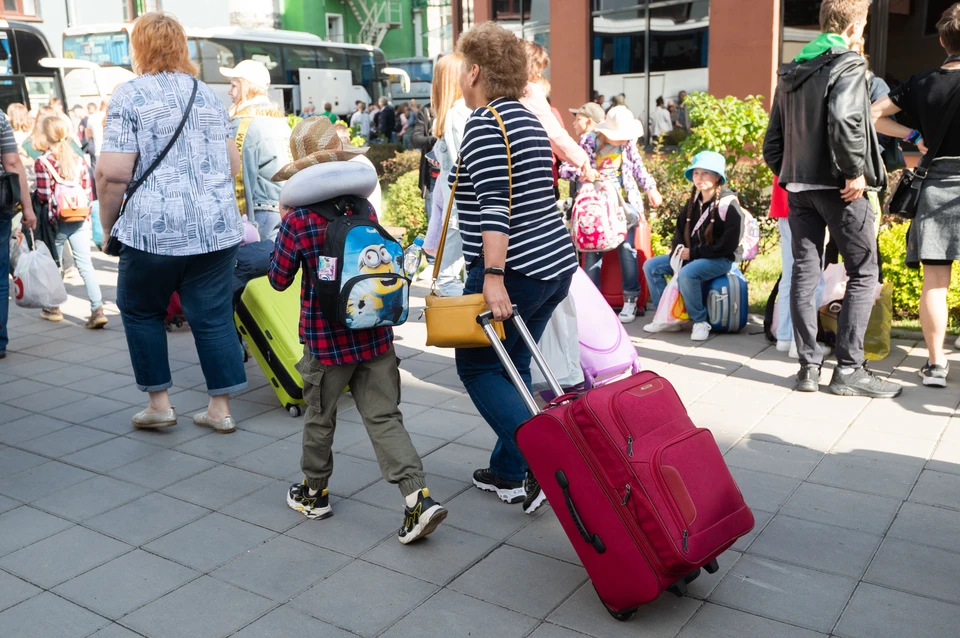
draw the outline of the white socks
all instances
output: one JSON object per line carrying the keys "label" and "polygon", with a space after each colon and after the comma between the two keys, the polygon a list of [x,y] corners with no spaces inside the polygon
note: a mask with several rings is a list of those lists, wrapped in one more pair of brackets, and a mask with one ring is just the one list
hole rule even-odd
{"label": "white socks", "polygon": [[421,490],[418,490],[404,497],[406,507],[414,507],[416,504]]}

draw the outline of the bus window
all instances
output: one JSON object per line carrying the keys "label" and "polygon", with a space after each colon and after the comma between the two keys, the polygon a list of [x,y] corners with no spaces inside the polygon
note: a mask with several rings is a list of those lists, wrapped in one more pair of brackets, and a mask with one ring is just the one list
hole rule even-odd
{"label": "bus window", "polygon": [[125,30],[114,33],[105,33],[64,36],[63,41],[63,54],[65,58],[87,60],[98,64],[103,67],[112,66],[120,66],[130,69],[131,65],[129,39]]}
{"label": "bus window", "polygon": [[48,104],[53,97],[57,97],[57,86],[55,78],[51,77],[39,77],[35,76],[26,78],[26,87],[29,101],[28,108],[37,108]]}
{"label": "bus window", "polygon": [[39,66],[39,60],[50,56],[50,52],[41,37],[34,33],[16,28],[13,32],[15,40],[17,64],[20,74],[37,74],[50,75],[52,70]]}
{"label": "bus window", "polygon": [[653,32],[650,68],[652,72],[659,72],[700,68],[707,67],[707,53],[708,49],[707,36],[707,28],[686,31],[675,31]]}
{"label": "bus window", "polygon": [[287,84],[299,84],[299,69],[304,68],[308,69],[317,68],[317,52],[314,48],[299,46],[289,46],[284,48],[284,53],[285,57],[284,64]]}
{"label": "bus window", "polygon": [[[22,80],[16,79],[0,79],[0,108],[5,112],[11,103],[26,103],[24,95]],[[31,105],[35,108],[44,105],[43,101]]]}
{"label": "bus window", "polygon": [[194,39],[188,39],[188,52],[190,60],[195,64],[202,77],[202,62],[198,42]]}
{"label": "bus window", "polygon": [[[324,69],[341,70],[349,69],[347,62],[347,52],[343,49],[339,47],[324,46],[317,49],[318,59],[318,68]],[[356,77],[354,81],[356,84]]]}
{"label": "bus window", "polygon": [[243,59],[251,59],[263,63],[267,68],[270,74],[272,84],[285,84],[285,78],[281,61],[280,46],[254,42],[247,42],[243,44]]}
{"label": "bus window", "polygon": [[199,40],[202,77],[203,81],[208,84],[216,84],[226,82],[226,78],[222,76],[219,70],[222,67],[232,68],[237,64],[232,50],[223,44],[207,40]]}

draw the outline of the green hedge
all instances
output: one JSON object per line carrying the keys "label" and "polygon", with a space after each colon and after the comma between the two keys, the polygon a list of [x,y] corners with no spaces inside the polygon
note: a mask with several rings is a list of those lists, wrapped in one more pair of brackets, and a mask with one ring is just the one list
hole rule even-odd
{"label": "green hedge", "polygon": [[426,233],[428,220],[425,209],[425,202],[421,195],[418,171],[410,171],[403,175],[393,184],[386,188],[384,196],[384,209],[382,215],[383,222],[388,225],[403,227],[407,229],[406,243],[410,244],[418,235]]}
{"label": "green hedge", "polygon": [[[895,317],[902,319],[914,319],[918,317],[920,295],[922,290],[922,272],[918,269],[910,269],[905,264],[907,230],[909,223],[893,223],[884,227],[879,234],[879,241],[884,280],[893,283],[893,301]],[[950,324],[957,325],[960,321],[960,269],[954,269],[946,303],[950,311]]]}

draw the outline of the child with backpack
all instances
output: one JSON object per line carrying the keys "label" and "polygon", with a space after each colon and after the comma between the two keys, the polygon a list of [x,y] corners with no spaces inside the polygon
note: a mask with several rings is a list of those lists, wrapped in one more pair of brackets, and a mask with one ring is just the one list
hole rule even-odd
{"label": "child with backpack", "polygon": [[[406,545],[433,532],[448,512],[432,499],[427,488],[421,460],[404,426],[400,402],[399,360],[394,349],[392,327],[405,321],[408,309],[408,280],[403,272],[401,247],[376,221],[376,215],[366,198],[376,181],[376,173],[366,165],[346,161],[367,151],[345,144],[328,118],[310,118],[299,123],[290,134],[294,159],[273,177],[274,182],[288,180],[281,195],[282,219],[268,276],[275,290],[286,290],[302,268],[300,333],[305,353],[297,368],[303,378],[303,397],[306,403],[301,464],[305,480],[289,488],[287,505],[314,520],[333,515],[327,487],[333,468],[332,442],[336,426],[337,402],[348,385],[372,442],[384,479],[399,487],[406,505],[397,540]],[[317,203],[301,205],[284,198],[302,186],[314,189]],[[315,174],[329,167],[327,176]]]}
{"label": "child with backpack", "polygon": [[[650,206],[656,208],[662,203],[662,197],[657,189],[656,181],[644,167],[642,156],[635,141],[644,134],[642,125],[626,106],[616,106],[607,113],[604,121],[596,126],[594,131],[581,136],[580,145],[587,153],[590,167],[599,172],[603,181],[613,184],[620,193],[621,206],[626,217],[627,232],[624,240],[616,248],[619,254],[623,285],[624,305],[619,315],[621,323],[630,323],[634,321],[638,312],[637,301],[641,291],[634,230],[645,210],[640,188],[646,192]],[[584,269],[599,289],[601,283],[601,263],[604,252],[585,252]],[[580,170],[564,162],[560,170],[560,177],[569,180],[582,180],[583,176]],[[578,205],[574,202],[575,214]]]}
{"label": "child with backpack", "polygon": [[[71,139],[72,132],[66,120],[58,117],[47,117],[41,123],[42,137],[35,140],[38,147],[44,151],[34,164],[38,200],[49,207],[49,219],[40,219],[39,223],[56,223],[58,229],[55,242],[58,258],[62,260],[63,244],[69,240],[75,263],[84,282],[92,313],[84,325],[89,329],[101,329],[107,325],[108,321],[104,314],[102,296],[90,255],[92,232],[90,220],[93,195],[90,174],[83,158],[74,149]],[[58,322],[64,320],[60,308],[41,309],[41,317],[50,321]]]}
{"label": "child with backpack", "polygon": [[[735,192],[725,186],[725,159],[721,154],[711,151],[703,151],[695,156],[692,164],[685,172],[686,179],[693,183],[692,195],[678,217],[671,253],[681,246],[684,265],[677,276],[681,296],[693,326],[691,340],[704,342],[709,336],[711,328],[703,298],[703,288],[708,282],[731,272],[735,262],[741,258],[741,244],[744,226],[744,215]],[[670,264],[671,254],[654,257],[646,261],[643,268],[654,305],[658,305],[666,284],[666,276],[674,274]],[[644,330],[651,333],[681,330],[681,323],[662,324],[655,321],[644,326]]]}

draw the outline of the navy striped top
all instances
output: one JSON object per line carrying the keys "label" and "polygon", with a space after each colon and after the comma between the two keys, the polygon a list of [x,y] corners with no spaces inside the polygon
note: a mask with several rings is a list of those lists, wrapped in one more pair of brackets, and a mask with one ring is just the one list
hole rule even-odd
{"label": "navy striped top", "polygon": [[512,206],[511,211],[506,148],[502,131],[492,113],[485,108],[477,109],[467,122],[460,152],[462,164],[455,197],[465,259],[468,267],[482,251],[481,232],[494,231],[509,235],[506,269],[540,280],[552,280],[572,272],[577,266],[574,248],[557,209],[553,187],[552,152],[548,136],[537,117],[515,100],[499,99],[491,103],[503,119],[509,140],[513,173]]}

